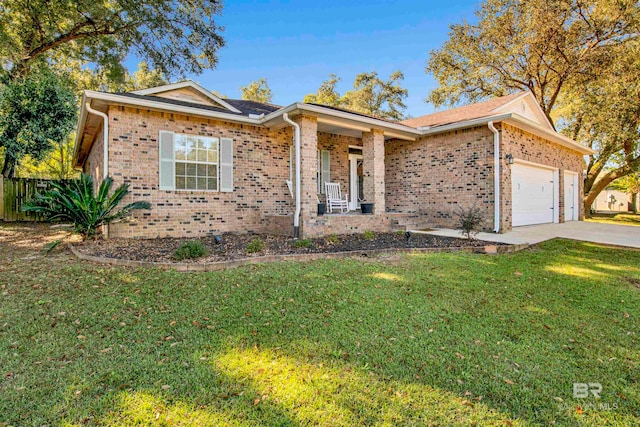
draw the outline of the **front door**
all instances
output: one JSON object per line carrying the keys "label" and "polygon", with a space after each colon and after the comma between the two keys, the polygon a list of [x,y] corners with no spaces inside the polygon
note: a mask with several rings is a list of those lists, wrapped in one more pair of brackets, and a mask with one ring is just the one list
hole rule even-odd
{"label": "front door", "polygon": [[360,200],[363,200],[364,195],[363,192],[363,155],[351,153],[349,155],[349,198],[349,210],[355,210],[360,208]]}

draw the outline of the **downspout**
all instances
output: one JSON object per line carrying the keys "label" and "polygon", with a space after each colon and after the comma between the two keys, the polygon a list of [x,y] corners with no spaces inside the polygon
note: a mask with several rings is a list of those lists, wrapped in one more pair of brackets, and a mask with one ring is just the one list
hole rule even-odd
{"label": "downspout", "polygon": [[300,150],[300,126],[289,118],[287,112],[282,115],[284,121],[293,126],[294,130],[295,158],[295,202],[294,225],[294,239],[299,238],[299,220],[301,209],[301,178],[300,165],[301,161]]}
{"label": "downspout", "polygon": [[108,117],[105,113],[95,110],[90,106],[90,102],[86,102],[85,105],[86,110],[91,113],[102,117],[104,122],[103,129],[103,147],[104,151],[103,156],[103,178],[107,178],[108,174],[108,121]]}
{"label": "downspout", "polygon": [[494,140],[494,211],[494,232],[499,234],[500,228],[500,159],[501,161],[500,152],[500,133],[494,126],[493,121],[489,121],[488,124],[489,129],[493,132]]}

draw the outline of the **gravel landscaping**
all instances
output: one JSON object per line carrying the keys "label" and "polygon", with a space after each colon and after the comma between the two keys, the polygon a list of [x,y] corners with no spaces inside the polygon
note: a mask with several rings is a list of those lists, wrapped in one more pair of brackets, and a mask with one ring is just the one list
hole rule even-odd
{"label": "gravel landscaping", "polygon": [[[222,242],[218,245],[213,236],[194,239],[202,242],[210,251],[209,255],[190,262],[204,263],[215,262],[262,256],[318,253],[355,252],[385,249],[408,248],[439,248],[484,247],[487,243],[482,241],[436,236],[424,234],[412,234],[408,240],[405,233],[375,233],[368,232],[361,234],[330,236],[321,238],[298,240],[282,236],[228,233],[222,234]],[[191,239],[183,238],[159,238],[155,239],[115,239],[87,241],[78,246],[78,250],[85,254],[99,257],[150,262],[172,262],[177,248]]]}

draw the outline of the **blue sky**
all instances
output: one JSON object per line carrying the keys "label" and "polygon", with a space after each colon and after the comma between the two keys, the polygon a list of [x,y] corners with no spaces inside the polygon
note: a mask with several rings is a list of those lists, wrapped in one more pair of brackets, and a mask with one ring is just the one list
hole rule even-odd
{"label": "blue sky", "polygon": [[225,2],[223,15],[218,21],[225,29],[226,46],[219,52],[219,63],[216,69],[191,78],[210,90],[215,90],[231,98],[240,98],[239,87],[264,76],[267,80],[274,95],[273,102],[283,106],[302,99],[305,94],[314,92],[330,73],[337,73],[342,79],[338,87],[340,94],[352,87],[354,76],[362,71],[376,71],[384,78],[399,68],[405,75],[404,85],[409,91],[406,112],[414,116],[430,113],[434,109],[423,100],[436,83],[424,70],[429,51],[440,46],[447,38],[450,24],[472,19],[479,2],[467,0],[433,1],[335,0],[305,1],[230,1]]}

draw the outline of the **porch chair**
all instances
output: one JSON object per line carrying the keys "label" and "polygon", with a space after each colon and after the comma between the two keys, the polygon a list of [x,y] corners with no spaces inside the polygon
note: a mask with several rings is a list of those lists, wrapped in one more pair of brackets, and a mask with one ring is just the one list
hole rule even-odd
{"label": "porch chair", "polygon": [[344,198],[341,194],[340,183],[325,182],[326,203],[330,213],[332,213],[334,208],[339,208],[341,213],[345,213],[348,212],[348,194],[344,194]]}

